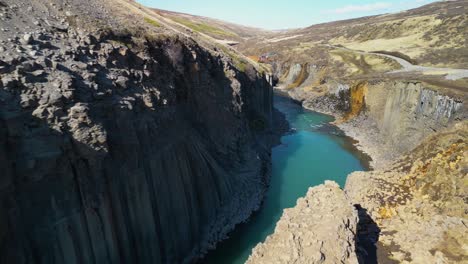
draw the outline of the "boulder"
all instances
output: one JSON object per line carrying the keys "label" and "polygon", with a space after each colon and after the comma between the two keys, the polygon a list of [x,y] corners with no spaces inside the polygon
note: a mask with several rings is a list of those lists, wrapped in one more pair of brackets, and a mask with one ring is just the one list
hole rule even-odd
{"label": "boulder", "polygon": [[31,35],[33,34],[24,34],[21,41],[23,45],[24,44],[27,45],[32,43],[34,40],[33,36]]}

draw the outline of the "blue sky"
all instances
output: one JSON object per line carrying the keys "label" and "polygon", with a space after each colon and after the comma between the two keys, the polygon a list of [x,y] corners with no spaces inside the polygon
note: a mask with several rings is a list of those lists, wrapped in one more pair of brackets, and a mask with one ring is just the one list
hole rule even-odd
{"label": "blue sky", "polygon": [[304,27],[314,24],[325,22],[372,15],[399,11],[420,6],[432,2],[436,0],[336,0],[232,0],[228,1],[218,0],[138,0],[136,1],[147,6],[168,10],[175,11],[216,18],[240,24],[268,29],[280,29]]}

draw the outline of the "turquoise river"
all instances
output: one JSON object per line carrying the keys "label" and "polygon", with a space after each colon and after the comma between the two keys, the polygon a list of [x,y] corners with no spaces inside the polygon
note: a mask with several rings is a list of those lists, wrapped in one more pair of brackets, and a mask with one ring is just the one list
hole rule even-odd
{"label": "turquoise river", "polygon": [[291,128],[291,132],[285,135],[281,139],[282,144],[275,147],[272,152],[272,172],[270,186],[266,197],[260,210],[254,214],[248,222],[240,225],[230,234],[229,239],[220,243],[216,249],[209,253],[202,263],[207,264],[244,264],[255,245],[265,240],[267,236],[273,233],[276,223],[282,215],[283,209],[295,206],[297,199],[305,195],[309,187],[321,184],[326,180],[333,180],[343,186],[349,173],[360,170],[366,170],[368,161],[365,155],[356,150],[351,139],[345,136],[335,127],[329,124],[333,121],[332,117],[303,109],[300,105],[288,98],[276,95],[274,99],[276,108],[285,115]]}

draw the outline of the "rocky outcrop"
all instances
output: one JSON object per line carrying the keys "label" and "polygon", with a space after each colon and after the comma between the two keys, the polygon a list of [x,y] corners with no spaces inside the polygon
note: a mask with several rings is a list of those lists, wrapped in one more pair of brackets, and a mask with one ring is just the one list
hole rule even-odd
{"label": "rocky outcrop", "polygon": [[345,194],[336,183],[327,181],[325,184],[310,188],[306,196],[298,200],[297,204],[294,208],[286,209],[276,226],[274,234],[270,235],[266,240],[255,247],[247,263],[344,263],[358,263],[358,258],[356,254],[356,236],[358,221],[358,213]]}
{"label": "rocky outcrop", "polygon": [[[270,166],[271,128],[273,120],[271,87],[262,75],[250,68],[245,72],[239,71],[225,54],[173,32],[167,35],[155,35],[145,29],[130,34],[123,21],[140,18],[126,8],[126,1],[56,1],[0,1],[4,29],[1,34],[0,72],[0,263],[179,263],[193,261],[225,236],[236,224],[246,220],[251,213],[258,208],[267,185]],[[21,30],[13,30],[17,23],[25,23]],[[99,26],[103,22],[111,24],[111,29]],[[126,13],[119,12],[124,7]]]}
{"label": "rocky outcrop", "polygon": [[385,168],[368,172],[354,172],[348,177],[344,192],[335,183],[327,182],[323,185],[311,188],[304,198],[300,198],[294,208],[286,209],[273,234],[255,248],[247,263],[358,263],[397,263],[464,263],[468,256],[464,248],[468,243],[466,236],[467,209],[466,199],[468,190],[466,169],[468,165],[467,153],[468,123],[465,121],[457,124],[424,140],[412,151]]}
{"label": "rocky outcrop", "polygon": [[347,180],[345,190],[351,202],[366,208],[368,213],[378,224],[380,231],[378,246],[379,255],[402,263],[463,263],[468,258],[468,254],[464,248],[468,243],[466,235],[468,218],[466,214],[468,208],[466,200],[468,190],[466,169],[468,165],[467,152],[468,124],[464,122],[457,125],[452,129],[437,134],[423,141],[414,151],[402,157],[391,166],[384,169],[371,172],[357,172],[350,175]]}

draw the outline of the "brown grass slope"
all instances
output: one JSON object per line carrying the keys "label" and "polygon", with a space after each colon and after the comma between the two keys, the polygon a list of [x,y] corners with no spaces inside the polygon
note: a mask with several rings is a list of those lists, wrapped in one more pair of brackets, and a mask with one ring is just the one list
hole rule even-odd
{"label": "brown grass slope", "polygon": [[201,32],[219,40],[225,40],[229,44],[234,44],[245,41],[246,39],[255,38],[261,36],[267,35],[271,32],[262,29],[244,26],[211,18],[176,12],[157,9],[151,9],[156,13],[164,17],[172,20],[196,32]]}
{"label": "brown grass slope", "polygon": [[463,0],[437,2],[414,9],[393,14],[387,14],[333,22],[315,25],[305,28],[281,32],[273,37],[268,37],[261,36],[256,39],[252,39],[242,44],[239,48],[246,53],[251,54],[261,53],[267,50],[280,51],[286,48],[293,50],[301,47],[328,44],[370,52],[379,50],[385,52],[398,53],[405,58],[417,62],[422,65],[459,68],[468,68],[468,46],[467,42],[468,32],[468,0]]}

